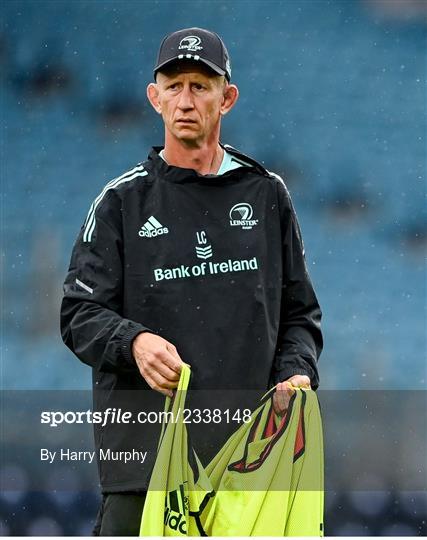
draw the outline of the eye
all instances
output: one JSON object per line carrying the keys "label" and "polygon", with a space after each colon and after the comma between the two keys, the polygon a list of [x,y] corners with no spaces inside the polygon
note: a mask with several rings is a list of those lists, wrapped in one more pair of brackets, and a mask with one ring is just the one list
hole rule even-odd
{"label": "eye", "polygon": [[194,83],[193,87],[197,90],[203,90],[205,86],[200,83]]}

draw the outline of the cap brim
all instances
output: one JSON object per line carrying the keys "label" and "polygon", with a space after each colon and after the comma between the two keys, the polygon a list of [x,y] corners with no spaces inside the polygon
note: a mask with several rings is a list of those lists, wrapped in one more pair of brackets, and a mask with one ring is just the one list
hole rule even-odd
{"label": "cap brim", "polygon": [[197,63],[201,63],[207,66],[217,74],[219,75],[226,76],[228,79],[226,72],[218,66],[208,60],[206,60],[201,57],[197,60],[193,58],[186,58],[185,56],[181,58],[177,56],[170,59],[157,66],[154,70],[154,76],[155,78],[157,73],[168,66],[178,62],[185,61]]}

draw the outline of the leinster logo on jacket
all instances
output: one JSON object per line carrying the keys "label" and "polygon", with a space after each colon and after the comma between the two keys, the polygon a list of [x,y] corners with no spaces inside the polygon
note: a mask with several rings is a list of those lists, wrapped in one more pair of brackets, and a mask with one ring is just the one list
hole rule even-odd
{"label": "leinster logo on jacket", "polygon": [[252,229],[252,227],[258,224],[258,219],[251,219],[253,215],[253,211],[252,206],[248,203],[236,203],[231,209],[229,213],[230,221],[230,226],[239,226],[243,229]]}

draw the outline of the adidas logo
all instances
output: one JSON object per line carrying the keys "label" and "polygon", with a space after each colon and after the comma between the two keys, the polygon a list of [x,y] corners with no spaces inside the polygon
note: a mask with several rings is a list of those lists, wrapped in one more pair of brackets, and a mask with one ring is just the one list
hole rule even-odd
{"label": "adidas logo", "polygon": [[187,526],[185,515],[188,510],[188,496],[185,495],[184,484],[181,484],[178,489],[172,491],[166,494],[165,502],[164,525],[175,531],[181,533],[177,535],[187,535]]}
{"label": "adidas logo", "polygon": [[169,232],[168,228],[164,227],[154,216],[151,216],[145,223],[141,228],[138,234],[141,237],[146,237],[150,238],[165,234]]}

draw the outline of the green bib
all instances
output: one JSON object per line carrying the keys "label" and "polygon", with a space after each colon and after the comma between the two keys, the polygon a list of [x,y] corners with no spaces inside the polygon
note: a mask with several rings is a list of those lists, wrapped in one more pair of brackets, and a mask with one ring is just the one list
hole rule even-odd
{"label": "green bib", "polygon": [[297,389],[291,399],[287,413],[282,417],[275,415],[272,404],[273,388],[261,400],[261,405],[252,412],[250,421],[241,425],[205,469],[188,443],[186,428],[182,418],[190,376],[190,368],[184,364],[175,398],[166,398],[165,412],[172,414],[175,421],[163,424],[155,463],[148,490],[141,522],[140,536],[323,536],[323,442],[321,418],[316,394],[313,390]]}

